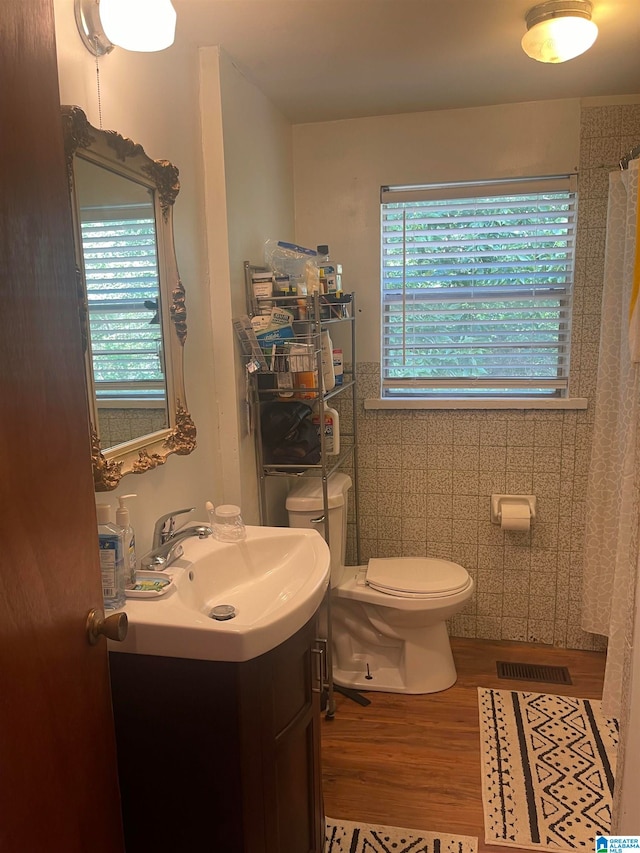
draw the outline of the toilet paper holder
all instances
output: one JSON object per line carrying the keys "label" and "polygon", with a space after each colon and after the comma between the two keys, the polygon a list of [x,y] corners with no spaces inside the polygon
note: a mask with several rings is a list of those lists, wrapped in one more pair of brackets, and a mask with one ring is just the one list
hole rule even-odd
{"label": "toilet paper holder", "polygon": [[501,524],[502,518],[502,503],[504,502],[512,505],[516,504],[528,506],[530,513],[530,520],[533,521],[536,516],[536,508],[537,500],[535,495],[491,494],[490,513],[491,522],[497,524]]}

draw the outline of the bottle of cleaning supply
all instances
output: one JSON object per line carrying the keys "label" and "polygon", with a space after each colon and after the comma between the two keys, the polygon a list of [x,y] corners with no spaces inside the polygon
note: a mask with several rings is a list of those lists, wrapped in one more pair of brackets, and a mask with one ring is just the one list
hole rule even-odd
{"label": "bottle of cleaning supply", "polygon": [[333,360],[333,345],[328,331],[324,330],[321,333],[321,357],[322,367],[323,387],[325,392],[332,390],[336,384]]}
{"label": "bottle of cleaning supply", "polygon": [[[324,404],[324,426],[325,452],[331,455],[338,455],[340,450],[339,411]],[[322,426],[322,419],[319,411],[314,411],[312,418],[313,423],[315,424],[319,434]]]}
{"label": "bottle of cleaning supply", "polygon": [[335,348],[333,351],[333,364],[335,381],[335,385],[339,386],[343,385],[344,379],[343,354],[342,348]]}
{"label": "bottle of cleaning supply", "polygon": [[130,523],[130,517],[129,510],[125,503],[127,499],[138,497],[134,494],[118,496],[119,506],[116,510],[116,525],[124,529],[124,561],[125,589],[133,589],[136,582],[136,576],[137,564],[135,544],[135,533]]}
{"label": "bottle of cleaning supply", "polygon": [[317,246],[317,256],[316,261],[318,269],[321,293],[337,296],[342,292],[342,286],[341,282],[342,274],[342,265],[331,261],[329,255],[329,248],[327,244]]}
{"label": "bottle of cleaning supply", "polygon": [[111,508],[109,504],[97,504],[98,533],[103,595],[105,609],[118,609],[124,606],[125,602],[124,564],[124,545],[123,528],[111,523],[110,516]]}
{"label": "bottle of cleaning supply", "polygon": [[327,244],[317,245],[317,253],[316,262],[318,269],[320,288],[320,293],[327,293],[326,268],[329,262],[329,248]]}

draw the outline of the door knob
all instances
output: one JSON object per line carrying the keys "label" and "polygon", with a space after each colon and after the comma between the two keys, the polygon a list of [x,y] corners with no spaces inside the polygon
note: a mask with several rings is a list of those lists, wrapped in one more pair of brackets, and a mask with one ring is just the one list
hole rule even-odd
{"label": "door knob", "polygon": [[128,629],[128,621],[127,614],[123,612],[114,613],[105,618],[104,610],[98,608],[90,611],[87,618],[86,628],[88,641],[91,645],[95,645],[101,635],[118,642],[122,642],[126,637]]}

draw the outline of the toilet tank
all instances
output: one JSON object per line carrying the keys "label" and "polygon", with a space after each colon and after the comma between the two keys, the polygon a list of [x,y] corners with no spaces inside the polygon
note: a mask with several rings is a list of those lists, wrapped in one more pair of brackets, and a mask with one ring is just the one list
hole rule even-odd
{"label": "toilet tank", "polygon": [[[331,573],[330,582],[332,587],[339,583],[344,565],[346,548],[347,512],[347,494],[352,484],[350,477],[343,473],[338,472],[331,475],[327,483],[331,564]],[[324,508],[322,482],[320,477],[305,476],[295,483],[286,500],[290,528],[300,528],[315,529],[324,537],[326,532],[323,520],[313,524],[313,520],[322,517]]]}

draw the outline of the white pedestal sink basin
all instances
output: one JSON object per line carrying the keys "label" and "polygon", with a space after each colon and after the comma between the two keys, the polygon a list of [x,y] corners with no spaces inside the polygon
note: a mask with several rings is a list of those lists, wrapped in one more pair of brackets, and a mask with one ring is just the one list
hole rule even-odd
{"label": "white pedestal sink basin", "polygon": [[[317,610],[329,583],[330,553],[324,539],[314,530],[247,526],[247,539],[238,543],[222,543],[212,537],[202,540],[190,537],[182,541],[183,555],[166,572],[173,576],[173,585],[167,593],[156,598],[128,599],[125,608],[129,621],[129,630],[124,643],[109,643],[109,651],[219,661],[246,661],[273,649],[300,629]],[[230,604],[236,615],[225,621],[218,621],[211,616],[213,608]]]}

